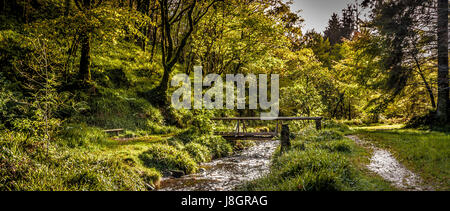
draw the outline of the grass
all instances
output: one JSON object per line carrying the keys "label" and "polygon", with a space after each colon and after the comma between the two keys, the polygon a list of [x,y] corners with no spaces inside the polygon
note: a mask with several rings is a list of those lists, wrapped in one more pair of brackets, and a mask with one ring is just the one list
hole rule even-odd
{"label": "grass", "polygon": [[145,151],[138,156],[142,161],[145,166],[151,168],[155,168],[161,171],[168,169],[169,170],[180,170],[187,174],[195,173],[197,169],[197,164],[186,151],[179,150],[172,146],[167,145],[163,144],[153,144]]}
{"label": "grass", "polygon": [[0,190],[148,190],[149,186],[154,186],[160,175],[157,171],[150,169],[137,168],[125,162],[118,157],[111,156],[100,153],[100,146],[88,148],[86,147],[78,147],[72,148],[63,144],[49,143],[48,147],[42,140],[36,137],[29,137],[23,133],[3,131],[0,135]]}
{"label": "grass", "polygon": [[404,124],[394,124],[390,125],[378,124],[374,124],[376,125],[360,126],[356,126],[348,127],[352,130],[386,130],[399,129],[404,127]]}
{"label": "grass", "polygon": [[50,142],[49,153],[46,153],[46,143],[37,137],[30,137],[25,133],[4,131],[0,132],[0,190],[149,190],[159,186],[159,182],[163,173],[175,170],[180,170],[187,174],[196,172],[198,163],[207,162],[214,158],[230,155],[234,149],[246,147],[247,143],[241,143],[237,145],[230,144],[221,137],[204,134],[197,134],[187,142],[178,141],[172,138],[177,134],[149,135],[132,138],[108,137],[100,128],[89,126],[85,124],[68,124],[63,126],[57,137]]}
{"label": "grass", "polygon": [[343,136],[343,132],[348,131],[346,127],[328,124],[328,129],[318,132],[310,128],[301,131],[293,135],[296,137],[292,142],[292,146],[287,152],[280,154],[279,148],[275,153],[272,161],[270,173],[262,178],[249,182],[238,188],[238,190],[263,191],[339,191],[362,190],[397,190],[378,176],[370,173],[366,170],[365,166],[369,161],[370,152],[351,141]]}
{"label": "grass", "polygon": [[410,129],[393,129],[387,130],[383,127],[379,127],[377,128],[355,128],[358,136],[374,143],[379,147],[387,149],[403,164],[421,177],[424,181],[426,185],[433,187],[437,190],[450,190],[450,133]]}
{"label": "grass", "polygon": [[[92,48],[92,81],[89,91],[74,91],[74,102],[70,102],[56,112],[64,123],[55,132],[56,136],[51,140],[48,156],[45,149],[46,143],[40,138],[30,134],[0,130],[0,190],[147,190],[158,185],[163,172],[170,170],[182,170],[186,173],[195,172],[197,163],[209,161],[214,158],[230,155],[234,149],[241,149],[248,146],[247,141],[232,145],[220,137],[211,135],[213,124],[206,118],[212,116],[212,112],[192,111],[186,110],[173,110],[174,115],[183,129],[168,125],[167,112],[152,105],[142,94],[158,85],[162,75],[162,66],[149,62],[151,54],[127,42],[120,42],[106,46]],[[110,138],[103,129],[124,128],[124,133],[118,137]],[[172,136],[183,137],[182,132],[187,130],[191,133],[188,138],[179,142],[169,140]],[[105,52],[104,47],[111,49]],[[180,71],[177,66],[174,71]]]}

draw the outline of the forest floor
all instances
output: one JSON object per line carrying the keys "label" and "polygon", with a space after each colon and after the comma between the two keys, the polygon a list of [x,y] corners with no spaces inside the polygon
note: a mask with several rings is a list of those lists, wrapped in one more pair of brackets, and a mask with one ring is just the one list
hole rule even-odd
{"label": "forest floor", "polygon": [[397,187],[404,190],[450,190],[450,165],[449,161],[450,155],[450,134],[447,132],[438,132],[425,130],[409,129],[401,129],[402,125],[377,125],[379,126],[356,127],[351,128],[353,132],[347,137],[372,151],[372,156],[367,168],[391,182]]}

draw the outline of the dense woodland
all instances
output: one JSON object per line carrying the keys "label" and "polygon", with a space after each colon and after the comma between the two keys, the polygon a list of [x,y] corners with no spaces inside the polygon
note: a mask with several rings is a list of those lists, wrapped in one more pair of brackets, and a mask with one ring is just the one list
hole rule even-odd
{"label": "dense woodland", "polygon": [[[362,0],[343,8],[341,13],[332,15],[324,32],[304,31],[302,13],[291,10],[291,2],[278,0],[11,0],[0,2],[0,190],[75,189],[144,189],[161,175],[160,165],[172,164],[145,165],[147,159],[150,163],[155,156],[150,153],[138,156],[144,162],[123,167],[123,160],[115,160],[99,152],[88,156],[83,150],[97,152],[101,147],[90,142],[110,142],[103,129],[125,128],[124,137],[154,137],[159,140],[160,135],[174,135],[176,141],[153,146],[151,150],[172,153],[181,142],[184,150],[176,151],[173,159],[185,159],[177,167],[188,173],[197,171],[194,164],[230,154],[236,146],[227,144],[222,138],[212,135],[213,130],[230,126],[213,124],[208,118],[223,116],[259,116],[260,110],[177,110],[172,108],[169,99],[176,87],[170,87],[171,76],[180,72],[193,76],[193,66],[202,65],[204,74],[280,74],[280,116],[322,116],[329,120],[355,125],[382,123],[403,123],[408,127],[447,130],[450,119],[448,64],[448,0]],[[89,182],[97,173],[108,179]],[[115,173],[126,179],[116,179]]]}

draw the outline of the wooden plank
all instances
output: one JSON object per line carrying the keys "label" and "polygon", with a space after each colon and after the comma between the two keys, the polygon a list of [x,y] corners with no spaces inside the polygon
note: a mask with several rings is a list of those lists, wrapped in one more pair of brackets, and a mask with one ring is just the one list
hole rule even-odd
{"label": "wooden plank", "polygon": [[103,130],[104,132],[109,133],[116,133],[117,136],[119,136],[119,133],[124,131],[124,129],[120,129],[122,128],[118,129],[113,129]]}

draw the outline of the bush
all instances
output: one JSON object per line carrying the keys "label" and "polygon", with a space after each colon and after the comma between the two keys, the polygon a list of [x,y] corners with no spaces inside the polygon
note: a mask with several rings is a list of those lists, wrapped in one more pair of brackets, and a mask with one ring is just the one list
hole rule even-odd
{"label": "bush", "polygon": [[191,142],[193,143],[188,143],[185,147],[185,149],[191,156],[195,161],[199,163],[203,162],[207,162],[211,161],[212,156],[209,150],[206,146],[201,145],[197,143]]}
{"label": "bush", "polygon": [[172,139],[174,138],[170,139],[169,139],[168,143],[169,145],[174,147],[178,150],[184,150],[185,148],[185,146],[183,142],[177,139]]}
{"label": "bush", "polygon": [[255,144],[254,141],[250,140],[237,140],[233,142],[233,146],[234,150],[243,150],[248,148],[254,145]]}
{"label": "bush", "polygon": [[204,136],[198,137],[192,141],[195,143],[197,143],[205,146],[209,149],[212,154],[213,159],[214,158],[218,158],[230,155],[232,154],[233,150],[232,146],[222,137],[220,136],[211,135],[207,136]]}
{"label": "bush", "polygon": [[147,120],[146,124],[147,128],[148,131],[152,134],[167,134],[172,133],[177,131],[179,130],[175,127],[171,126],[164,126],[163,124],[156,122],[150,121],[152,120]]}
{"label": "bush", "polygon": [[193,159],[189,155],[187,152],[178,150],[175,147],[161,144],[154,144],[150,146],[148,150],[139,155],[139,159],[143,161],[144,166],[151,168],[155,168],[162,171],[173,170],[182,170],[186,174],[195,173],[197,169],[197,165]]}

